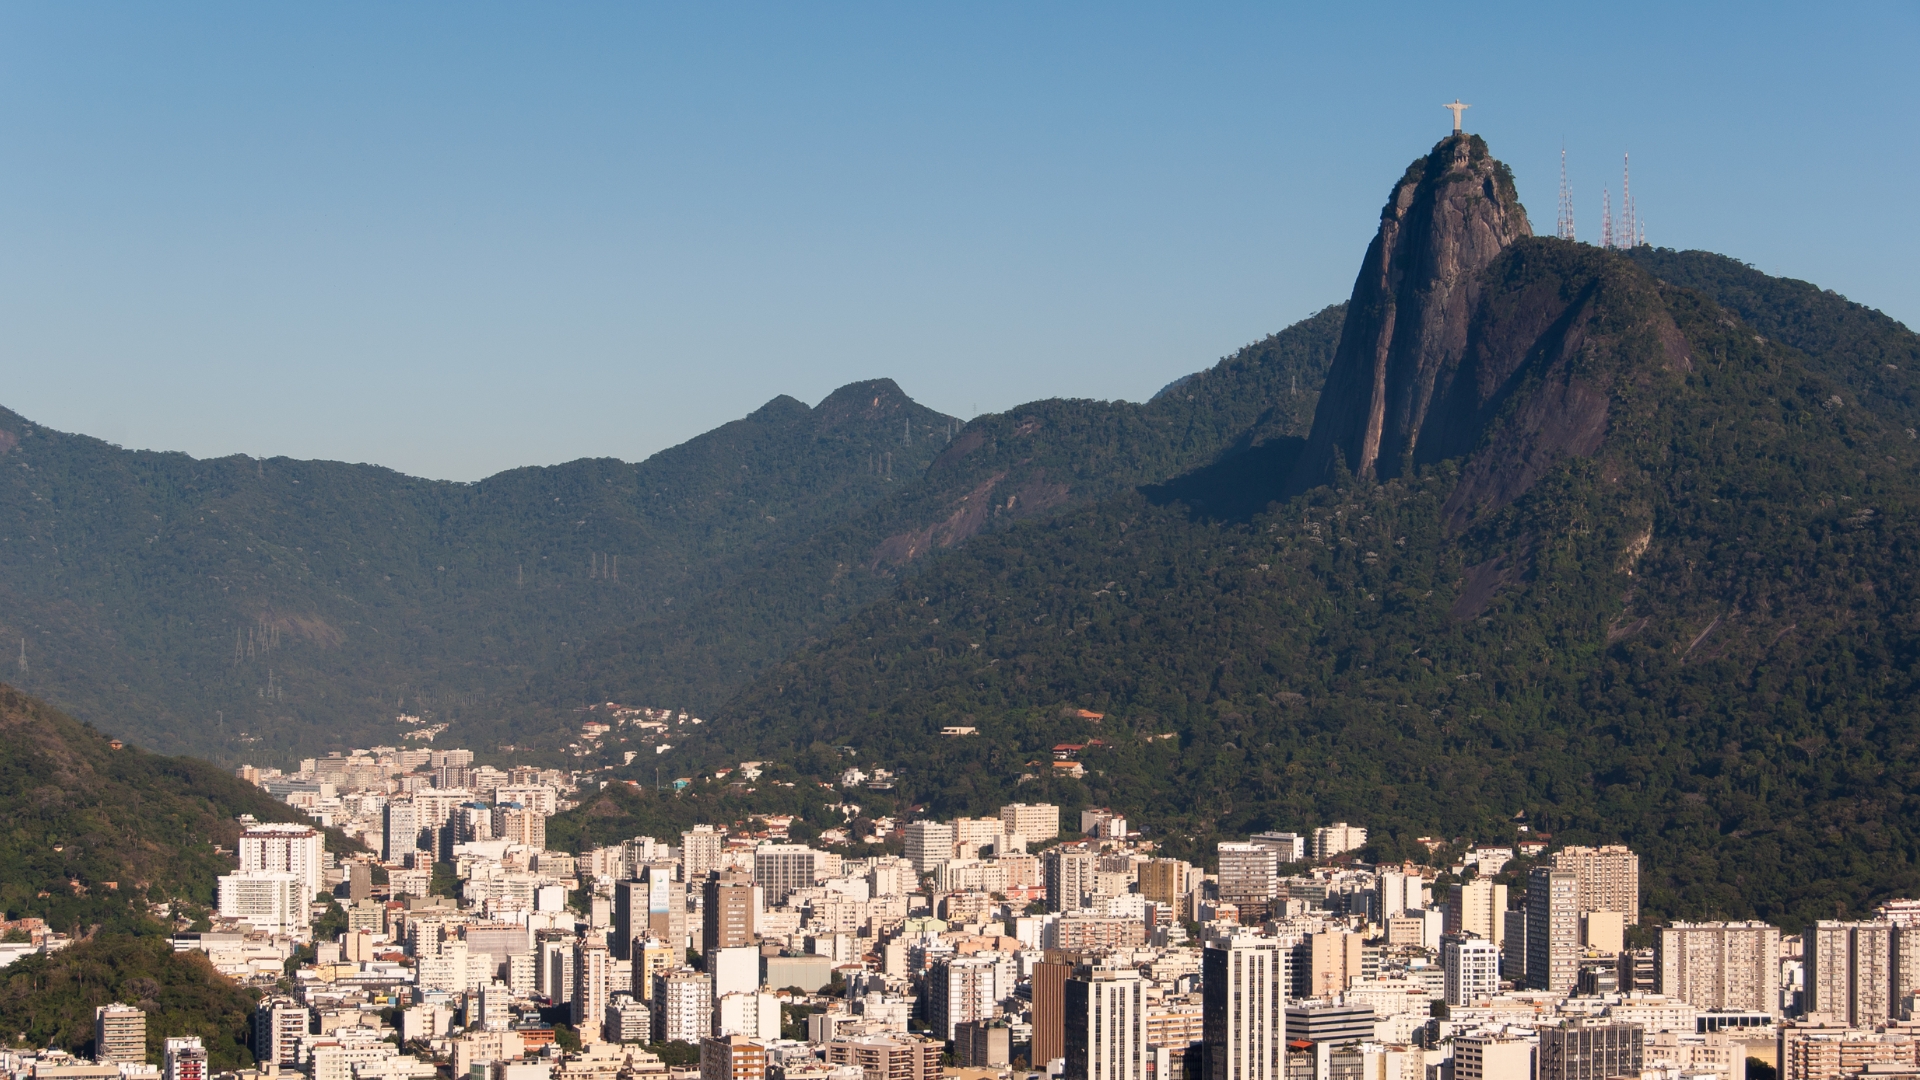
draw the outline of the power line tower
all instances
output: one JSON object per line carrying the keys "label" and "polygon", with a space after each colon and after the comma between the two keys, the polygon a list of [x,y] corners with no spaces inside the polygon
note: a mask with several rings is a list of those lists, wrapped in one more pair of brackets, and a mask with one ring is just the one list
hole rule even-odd
{"label": "power line tower", "polygon": [[1563,145],[1561,156],[1559,199],[1557,227],[1557,236],[1563,240],[1576,241],[1573,200],[1566,167],[1566,152]]}

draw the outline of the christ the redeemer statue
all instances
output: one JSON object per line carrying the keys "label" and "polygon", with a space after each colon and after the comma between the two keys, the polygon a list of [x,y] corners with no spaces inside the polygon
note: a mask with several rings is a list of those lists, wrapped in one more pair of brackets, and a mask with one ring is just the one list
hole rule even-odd
{"label": "christ the redeemer statue", "polygon": [[1459,134],[1462,130],[1461,124],[1463,112],[1472,106],[1459,102],[1457,98],[1454,103],[1443,105],[1443,108],[1451,111],[1453,115],[1453,134]]}

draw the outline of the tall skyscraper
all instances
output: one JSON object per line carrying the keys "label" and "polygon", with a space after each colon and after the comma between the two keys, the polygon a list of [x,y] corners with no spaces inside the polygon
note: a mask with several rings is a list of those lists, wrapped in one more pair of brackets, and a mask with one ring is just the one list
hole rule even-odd
{"label": "tall skyscraper", "polygon": [[1065,997],[1064,985],[1072,970],[1072,965],[1060,962],[1046,961],[1034,965],[1031,980],[1033,1031],[1031,1039],[1031,1059],[1035,1068],[1045,1070],[1052,1061],[1064,1058]]}
{"label": "tall skyscraper", "polygon": [[1578,880],[1577,906],[1580,913],[1595,911],[1613,911],[1622,913],[1627,926],[1637,925],[1639,910],[1639,857],[1623,845],[1606,845],[1598,848],[1575,846],[1564,848],[1552,856],[1552,869],[1574,873]]}
{"label": "tall skyscraper", "polygon": [[385,862],[398,865],[418,849],[419,827],[414,800],[410,798],[391,798],[383,811],[383,842],[382,857]]}
{"label": "tall skyscraper", "polygon": [[146,1014],[139,1008],[118,1002],[96,1007],[94,1028],[95,1038],[95,1060],[100,1063],[146,1063]]}
{"label": "tall skyscraper", "polygon": [[617,958],[630,959],[633,943],[649,936],[649,884],[638,880],[615,882],[613,916],[608,940],[612,953]]}
{"label": "tall skyscraper", "polygon": [[677,950],[686,950],[688,943],[686,885],[676,877],[677,866],[671,862],[655,862],[641,868],[640,877],[646,889],[647,915],[646,929],[648,933]]}
{"label": "tall skyscraper", "polygon": [[1003,806],[999,813],[1007,834],[1023,836],[1030,844],[1051,839],[1059,835],[1059,807],[1052,804],[1027,804],[1017,803]]}
{"label": "tall skyscraper", "polygon": [[720,867],[721,857],[725,847],[725,833],[709,825],[697,825],[682,834],[681,858],[682,866],[682,880],[690,884],[706,881],[709,875]]}
{"label": "tall skyscraper", "polygon": [[755,938],[754,886],[750,877],[743,874],[720,873],[710,876],[703,881],[701,952],[709,955],[717,950],[751,945]]}
{"label": "tall skyscraper", "polygon": [[1478,878],[1463,885],[1454,885],[1449,888],[1445,916],[1445,933],[1474,935],[1490,942],[1497,947],[1503,943],[1505,934],[1505,915],[1507,908],[1507,887],[1485,878]]}
{"label": "tall skyscraper", "polygon": [[917,874],[924,875],[932,873],[942,864],[952,861],[954,857],[955,831],[951,823],[921,820],[909,823],[905,830],[905,855]]}
{"label": "tall skyscraper", "polygon": [[574,954],[574,991],[571,1002],[573,1023],[583,1039],[596,1042],[602,1030],[610,995],[610,956],[605,946],[591,941],[576,944]]}
{"label": "tall skyscraper", "polygon": [[982,956],[947,957],[930,963],[925,978],[926,1016],[934,1035],[944,1041],[952,1041],[958,1025],[966,1022],[991,1019],[997,1001],[995,961]]}
{"label": "tall skyscraper", "polygon": [[1272,939],[1238,937],[1208,945],[1203,954],[1203,1036],[1205,1080],[1284,1080],[1285,1000],[1290,977],[1286,969],[1288,954]]}
{"label": "tall skyscraper", "polygon": [[1834,1022],[1864,1028],[1894,1016],[1893,975],[1894,945],[1892,923],[1882,921],[1866,922],[1820,921],[1803,934],[1807,1013]]}
{"label": "tall skyscraper", "polygon": [[1526,978],[1527,942],[1527,926],[1528,912],[1524,909],[1510,909],[1504,913],[1505,936],[1502,945],[1502,977],[1520,986],[1530,986]]}
{"label": "tall skyscraper", "polygon": [[1080,972],[1066,981],[1064,989],[1065,1007],[1064,1042],[1065,1074],[1066,1080],[1147,1080],[1150,1050],[1147,1044],[1145,986],[1137,971],[1094,969]]}
{"label": "tall skyscraper", "polygon": [[785,903],[788,896],[797,889],[812,887],[816,882],[816,866],[819,853],[803,845],[768,845],[759,846],[754,853],[754,881],[761,889],[765,905],[770,909]]}
{"label": "tall skyscraper", "polygon": [[537,974],[540,992],[549,998],[555,1005],[571,1002],[574,989],[575,942],[569,933],[541,939],[539,946],[540,963]]}
{"label": "tall skyscraper", "polygon": [[260,1001],[254,1012],[253,1053],[258,1061],[287,1065],[294,1064],[299,1040],[310,1032],[310,1010],[289,997],[271,996]]}
{"label": "tall skyscraper", "polygon": [[1098,858],[1092,852],[1055,846],[1041,854],[1049,911],[1057,912],[1078,910],[1084,905],[1086,897],[1095,891]]}
{"label": "tall skyscraper", "polygon": [[1217,847],[1219,870],[1218,877],[1219,897],[1222,902],[1235,904],[1240,909],[1240,921],[1244,924],[1262,923],[1270,915],[1277,884],[1277,854],[1273,848],[1250,842],[1220,842]]}
{"label": "tall skyscraper", "polygon": [[1450,1006],[1466,1006],[1499,993],[1500,971],[1500,951],[1493,942],[1474,936],[1451,934],[1443,938],[1442,955],[1445,1001]]}
{"label": "tall skyscraper", "polygon": [[1577,981],[1580,940],[1579,880],[1574,872],[1536,866],[1530,873],[1527,898],[1526,943],[1526,985],[1531,988],[1562,992],[1571,990]]}
{"label": "tall skyscraper", "polygon": [[1168,858],[1156,858],[1140,865],[1138,892],[1151,903],[1178,905],[1191,889],[1190,881],[1197,880],[1199,876],[1192,865],[1181,860]]}
{"label": "tall skyscraper", "polygon": [[304,940],[310,931],[310,901],[313,894],[306,891],[303,879],[296,873],[259,870],[220,876],[218,880],[218,913],[223,918],[240,920],[270,934],[293,936]]}
{"label": "tall skyscraper", "polygon": [[294,874],[302,882],[303,902],[310,901],[322,889],[323,841],[320,832],[308,826],[288,823],[251,824],[242,833],[236,846],[241,873],[262,872],[280,872]]}
{"label": "tall skyscraper", "polygon": [[656,977],[653,992],[653,1034],[657,1041],[680,1041],[696,1044],[711,1034],[712,1009],[711,982],[704,973],[682,968],[668,971]]}
{"label": "tall skyscraper", "polygon": [[1780,930],[1770,924],[1756,922],[1677,923],[1661,930],[1656,946],[1656,966],[1659,992],[1705,1010],[1764,1012],[1778,1016],[1780,1011]]}
{"label": "tall skyscraper", "polygon": [[1328,997],[1345,993],[1352,980],[1362,977],[1363,938],[1359,933],[1337,930],[1328,930],[1308,935],[1306,952],[1309,960],[1308,997]]}

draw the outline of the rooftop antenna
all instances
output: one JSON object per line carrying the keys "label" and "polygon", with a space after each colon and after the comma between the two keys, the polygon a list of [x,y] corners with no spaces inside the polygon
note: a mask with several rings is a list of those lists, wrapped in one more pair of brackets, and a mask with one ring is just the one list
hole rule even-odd
{"label": "rooftop antenna", "polygon": [[1610,248],[1614,246],[1614,231],[1612,211],[1610,201],[1610,189],[1603,188],[1603,205],[1601,231],[1601,247]]}
{"label": "rooftop antenna", "polygon": [[1558,220],[1557,221],[1557,236],[1563,240],[1576,241],[1573,202],[1571,190],[1567,175],[1566,160],[1566,152],[1563,144],[1561,158]]}

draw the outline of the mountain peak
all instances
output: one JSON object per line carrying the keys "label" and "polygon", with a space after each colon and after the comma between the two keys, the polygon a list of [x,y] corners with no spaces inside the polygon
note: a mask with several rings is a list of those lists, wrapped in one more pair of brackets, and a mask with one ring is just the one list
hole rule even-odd
{"label": "mountain peak", "polygon": [[1341,341],[1317,407],[1313,429],[1290,486],[1301,489],[1331,480],[1341,464],[1360,477],[1397,476],[1418,438],[1437,382],[1455,370],[1467,348],[1468,326],[1478,298],[1481,273],[1510,243],[1533,234],[1508,168],[1492,156],[1479,135],[1456,134],[1440,141],[1426,157],[1414,161],[1392,190],[1356,280]]}

